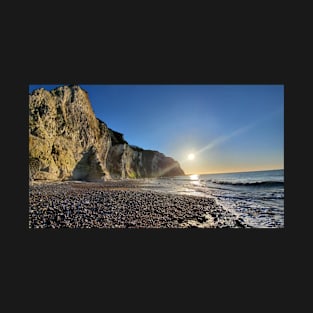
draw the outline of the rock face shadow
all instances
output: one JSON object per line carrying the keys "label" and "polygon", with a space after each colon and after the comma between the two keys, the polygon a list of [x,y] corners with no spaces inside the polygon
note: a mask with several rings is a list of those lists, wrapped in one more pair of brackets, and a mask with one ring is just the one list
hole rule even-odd
{"label": "rock face shadow", "polygon": [[72,175],[72,180],[92,181],[92,182],[105,180],[105,174],[104,170],[101,165],[101,163],[97,155],[97,151],[95,147],[93,146],[92,146],[84,153],[82,158],[81,159],[76,165],[74,169]]}

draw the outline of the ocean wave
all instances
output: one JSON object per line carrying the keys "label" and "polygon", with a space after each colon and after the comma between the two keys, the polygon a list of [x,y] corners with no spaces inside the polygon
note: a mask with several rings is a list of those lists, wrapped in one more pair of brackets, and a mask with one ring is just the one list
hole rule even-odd
{"label": "ocean wave", "polygon": [[284,186],[284,182],[278,181],[269,181],[251,182],[236,182],[224,181],[208,180],[208,182],[215,183],[215,184],[228,185],[248,186],[271,186],[275,187],[275,186],[279,187],[280,186]]}

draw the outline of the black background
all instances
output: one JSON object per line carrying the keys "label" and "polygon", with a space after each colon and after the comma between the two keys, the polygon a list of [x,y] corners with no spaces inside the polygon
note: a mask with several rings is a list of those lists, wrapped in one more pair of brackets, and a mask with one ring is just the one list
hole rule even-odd
{"label": "black background", "polygon": [[[48,308],[72,310],[81,309],[92,311],[95,306],[100,310],[118,309],[122,306],[132,310],[168,310],[190,309],[194,311],[227,308],[251,311],[257,308],[265,310],[281,309],[285,302],[296,305],[299,310],[303,302],[294,298],[307,274],[304,266],[308,261],[307,251],[306,216],[309,210],[298,192],[301,177],[297,173],[306,172],[309,162],[305,146],[300,142],[307,133],[305,120],[308,101],[304,92],[310,88],[306,78],[307,66],[307,40],[302,36],[301,27],[296,30],[280,9],[255,18],[250,14],[244,21],[231,15],[232,9],[226,10],[232,19],[212,20],[213,12],[191,22],[184,14],[179,24],[173,21],[173,27],[161,29],[162,19],[156,18],[150,21],[146,15],[143,22],[131,29],[128,23],[104,23],[105,17],[97,15],[91,24],[78,16],[71,16],[76,22],[68,23],[64,15],[61,25],[57,14],[46,20],[43,13],[29,16],[33,23],[10,37],[9,43],[15,43],[14,50],[8,43],[4,60],[7,68],[3,93],[7,96],[2,107],[10,111],[2,115],[3,126],[3,182],[5,188],[2,223],[7,232],[2,237],[4,252],[1,257],[8,262],[4,270],[8,276],[6,292],[12,296],[10,303],[12,308],[18,305],[20,296],[26,308],[37,309]],[[28,84],[60,84],[143,84],[285,84],[285,227],[281,229],[166,229],[133,230],[61,229],[28,230]],[[290,290],[294,290],[293,297],[286,295]],[[97,13],[88,10],[85,16]],[[41,33],[41,25],[46,26]],[[301,26],[306,26],[302,19]],[[110,12],[104,11],[106,17]]]}

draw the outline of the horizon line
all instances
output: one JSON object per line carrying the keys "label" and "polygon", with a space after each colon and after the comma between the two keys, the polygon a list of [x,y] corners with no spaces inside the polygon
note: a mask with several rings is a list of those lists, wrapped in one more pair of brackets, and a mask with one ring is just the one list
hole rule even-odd
{"label": "horizon line", "polygon": [[185,174],[185,176],[196,175],[202,175],[219,174],[228,174],[239,173],[254,172],[271,171],[280,170],[284,170],[284,168],[278,168],[274,169],[270,169],[256,170],[237,171],[227,172],[207,172],[195,173],[191,173]]}

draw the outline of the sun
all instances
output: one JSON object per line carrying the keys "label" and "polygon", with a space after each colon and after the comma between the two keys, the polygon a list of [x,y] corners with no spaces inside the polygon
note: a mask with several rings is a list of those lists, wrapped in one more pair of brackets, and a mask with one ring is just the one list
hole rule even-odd
{"label": "sun", "polygon": [[191,152],[188,156],[189,161],[190,160],[193,160],[195,157],[196,156],[192,153]]}

